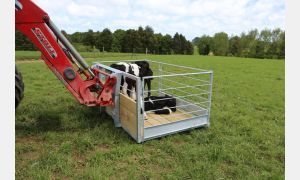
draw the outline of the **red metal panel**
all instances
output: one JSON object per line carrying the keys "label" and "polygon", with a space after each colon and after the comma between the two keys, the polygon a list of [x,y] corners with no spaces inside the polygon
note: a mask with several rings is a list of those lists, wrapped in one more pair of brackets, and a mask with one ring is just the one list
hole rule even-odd
{"label": "red metal panel", "polygon": [[34,3],[30,0],[17,0],[20,5],[21,5],[20,8],[22,9],[18,10],[16,8],[15,18],[15,22],[16,24],[21,23],[40,23],[44,22],[43,19],[44,17],[48,17],[48,14],[45,12]]}

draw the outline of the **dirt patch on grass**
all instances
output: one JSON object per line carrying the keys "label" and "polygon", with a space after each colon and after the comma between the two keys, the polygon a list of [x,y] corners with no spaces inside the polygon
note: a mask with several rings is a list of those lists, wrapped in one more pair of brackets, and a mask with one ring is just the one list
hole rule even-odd
{"label": "dirt patch on grass", "polygon": [[22,155],[23,157],[22,159],[25,161],[34,161],[38,159],[40,157],[41,153],[39,150],[35,150],[33,151],[27,152]]}
{"label": "dirt patch on grass", "polygon": [[15,150],[16,152],[16,156],[19,157],[20,160],[28,161],[32,160],[36,160],[42,153],[43,152],[42,147],[37,144],[39,143],[33,142],[27,142],[26,144],[24,143],[16,143],[17,146]]}
{"label": "dirt patch on grass", "polygon": [[86,162],[88,161],[90,157],[94,156],[97,152],[101,152],[106,153],[104,152],[108,152],[112,149],[106,144],[98,144],[100,145],[96,145],[94,149],[89,151],[87,151],[84,153],[74,153],[73,158],[77,165],[76,166],[77,169],[80,169],[85,167],[86,166]]}
{"label": "dirt patch on grass", "polygon": [[181,140],[176,140],[175,139],[174,144],[180,146],[185,144],[185,142]]}
{"label": "dirt patch on grass", "polygon": [[37,143],[41,141],[41,139],[39,137],[35,136],[24,136],[20,137],[16,137],[15,143],[24,144],[33,143]]}
{"label": "dirt patch on grass", "polygon": [[96,146],[95,150],[97,151],[106,152],[110,151],[111,147],[110,149],[109,145],[105,144],[100,144]]}
{"label": "dirt patch on grass", "polygon": [[17,174],[21,173],[22,169],[26,169],[32,162],[38,160],[42,154],[43,151],[40,145],[38,145],[42,143],[38,143],[40,140],[38,138],[29,136],[31,137],[27,137],[17,138],[16,141],[15,157],[16,159],[16,169],[17,169],[21,172],[17,172]]}

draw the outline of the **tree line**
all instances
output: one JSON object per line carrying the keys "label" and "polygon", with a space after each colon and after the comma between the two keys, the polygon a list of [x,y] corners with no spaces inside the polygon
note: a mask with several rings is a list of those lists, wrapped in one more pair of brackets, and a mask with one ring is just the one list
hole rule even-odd
{"label": "tree line", "polygon": [[[72,34],[68,34],[63,29],[62,32],[73,45],[80,51],[91,51],[96,50],[108,52],[140,53],[163,54],[194,54],[194,47],[192,43],[186,39],[184,35],[177,33],[172,37],[170,34],[163,35],[160,33],[154,33],[154,30],[149,26],[144,27],[146,28],[140,27],[136,30],[134,29],[130,29],[126,30],[118,29],[113,32],[110,29],[106,28],[102,31],[97,31],[89,30],[86,32],[76,32]],[[33,44],[24,36],[19,32],[16,31],[16,50],[36,50]]]}
{"label": "tree line", "polygon": [[281,59],[285,59],[285,31],[278,28],[272,30],[268,29],[261,30],[260,32],[256,29],[250,31],[246,33],[244,32],[239,36],[236,35],[229,37],[227,33],[223,32],[215,33],[214,36],[202,35],[204,36],[194,38],[192,42],[197,46],[200,55],[206,55],[229,56],[245,57],[252,58],[260,58]]}

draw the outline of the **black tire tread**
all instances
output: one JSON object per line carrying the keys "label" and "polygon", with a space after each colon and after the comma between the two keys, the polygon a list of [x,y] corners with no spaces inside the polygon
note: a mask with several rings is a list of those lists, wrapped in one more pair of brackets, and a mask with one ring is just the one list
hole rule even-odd
{"label": "black tire tread", "polygon": [[17,108],[23,98],[24,94],[24,85],[22,76],[20,72],[19,73],[16,67],[15,69],[15,108]]}

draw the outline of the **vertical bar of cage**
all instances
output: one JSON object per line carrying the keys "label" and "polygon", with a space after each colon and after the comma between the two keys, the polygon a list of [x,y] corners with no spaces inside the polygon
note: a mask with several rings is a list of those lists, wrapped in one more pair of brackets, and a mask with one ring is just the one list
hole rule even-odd
{"label": "vertical bar of cage", "polygon": [[158,95],[162,94],[161,93],[162,85],[162,75],[161,77],[162,73],[162,67],[161,63],[158,63],[158,77],[159,75],[158,82]]}
{"label": "vertical bar of cage", "polygon": [[115,109],[114,107],[112,114],[113,112],[112,116],[113,114],[114,123],[116,127],[121,127],[120,114],[120,88],[119,88],[121,85],[121,80],[123,73],[118,73],[116,74],[117,80],[117,82],[115,88],[115,95],[114,93],[115,99],[114,98],[115,105]]}
{"label": "vertical bar of cage", "polygon": [[136,101],[137,111],[136,109],[137,129],[137,142],[139,143],[143,142],[143,138],[144,138],[143,134],[144,130],[144,118],[142,114],[141,113],[142,104],[141,103],[142,101],[141,97],[143,97],[143,86],[140,78],[136,78],[136,88],[137,86],[136,94],[137,96]]}
{"label": "vertical bar of cage", "polygon": [[[142,106],[141,124],[142,122],[141,129],[142,132],[141,133],[142,137],[141,140],[144,141],[144,125],[145,119],[143,118],[145,118],[144,114],[146,114],[145,111],[144,95],[145,91],[144,93],[145,89],[145,80],[146,79],[142,78],[141,87],[142,93],[141,91],[142,96],[140,97],[142,97],[141,104],[142,102],[141,108]],[[148,96],[148,95],[149,94],[145,95]]]}
{"label": "vertical bar of cage", "polygon": [[212,89],[213,75],[213,71],[211,71],[210,74],[210,82],[209,89],[208,104],[208,118],[207,127],[211,126],[210,125],[210,121],[211,107],[212,93]]}

